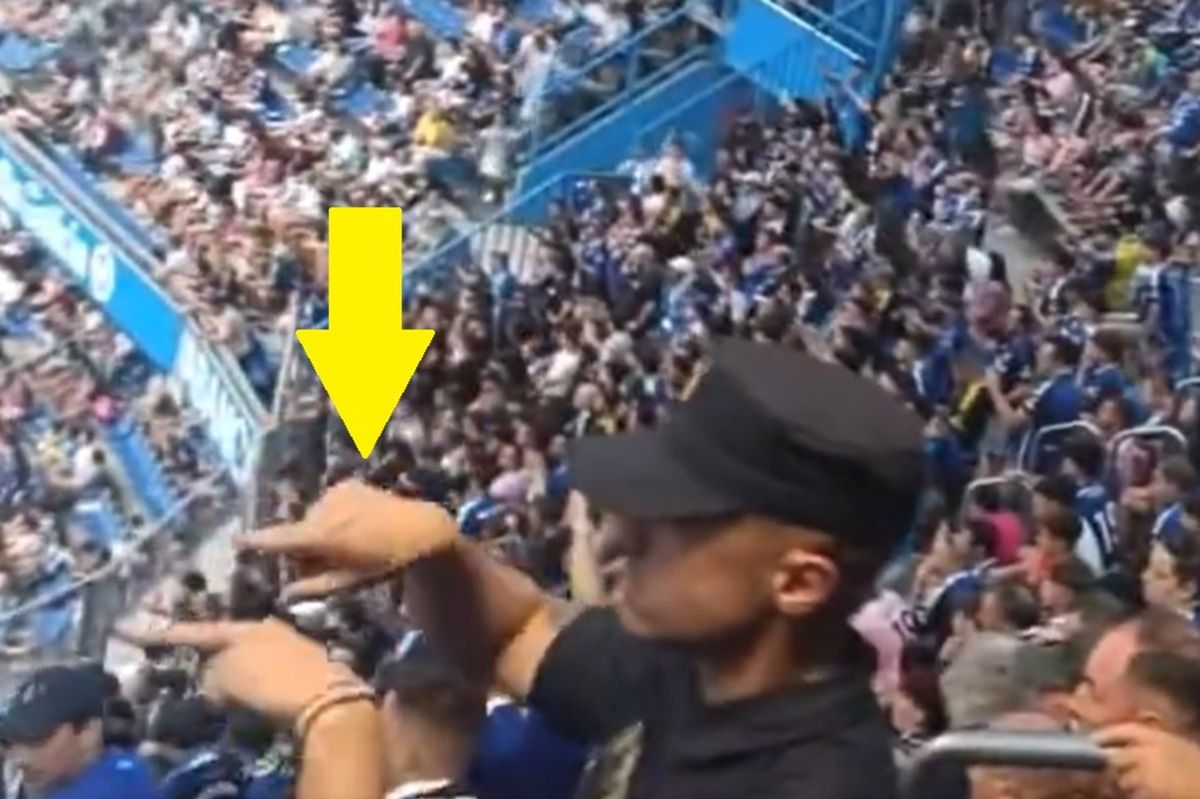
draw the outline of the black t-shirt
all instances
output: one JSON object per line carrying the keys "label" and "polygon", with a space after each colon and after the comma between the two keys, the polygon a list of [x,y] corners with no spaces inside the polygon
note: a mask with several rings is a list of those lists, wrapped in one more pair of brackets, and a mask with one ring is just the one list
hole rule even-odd
{"label": "black t-shirt", "polygon": [[849,667],[827,681],[802,685],[771,695],[713,707],[703,705],[699,697],[691,664],[679,654],[625,634],[612,610],[589,610],[560,633],[539,669],[530,701],[559,733],[588,744],[609,743],[596,762],[621,760],[615,750],[624,749],[626,768],[592,768],[590,796],[659,799],[684,796],[688,799],[785,799],[890,799],[898,794],[889,731],[870,688],[867,663]]}

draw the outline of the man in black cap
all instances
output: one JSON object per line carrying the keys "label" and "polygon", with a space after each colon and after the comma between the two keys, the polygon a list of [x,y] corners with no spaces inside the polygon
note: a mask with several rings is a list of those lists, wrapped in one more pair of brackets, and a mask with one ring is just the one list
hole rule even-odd
{"label": "man in black cap", "polygon": [[115,748],[105,749],[102,724],[106,675],[93,665],[48,667],[38,671],[16,691],[0,719],[0,736],[7,748],[7,757],[20,771],[24,787],[43,799],[158,799],[160,795],[148,767],[134,754]]}
{"label": "man in black cap", "polygon": [[[887,799],[895,790],[889,733],[870,688],[872,661],[847,621],[910,526],[921,482],[921,427],[917,419],[876,386],[844,370],[775,345],[719,340],[709,369],[659,429],[577,442],[570,466],[575,485],[608,520],[622,564],[612,606],[570,615],[525,576],[497,562],[456,532],[452,519],[439,506],[400,499],[355,483],[337,486],[300,523],[258,532],[242,543],[256,550],[291,555],[314,568],[289,589],[292,595],[327,593],[406,568],[406,607],[438,648],[480,679],[493,679],[540,710],[561,733],[602,748],[591,795],[649,798],[801,797],[808,799]],[[251,705],[268,701],[252,694],[260,681],[242,679],[238,699]],[[262,651],[257,660],[240,651],[238,661],[271,673],[271,652]],[[203,631],[187,630],[181,640],[195,640]]]}

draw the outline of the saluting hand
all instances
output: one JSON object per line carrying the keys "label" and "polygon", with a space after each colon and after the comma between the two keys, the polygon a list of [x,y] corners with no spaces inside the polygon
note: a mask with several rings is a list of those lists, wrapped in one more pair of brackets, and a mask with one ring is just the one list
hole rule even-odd
{"label": "saluting hand", "polygon": [[446,510],[436,504],[401,498],[357,481],[350,481],[331,488],[309,511],[302,521],[264,529],[239,538],[235,543],[239,548],[292,558],[301,577],[284,588],[284,597],[288,599],[326,595],[385,577],[425,557],[451,548],[458,536],[455,521]]}
{"label": "saluting hand", "polygon": [[1111,770],[1114,774],[1122,791],[1131,799],[1196,799],[1200,794],[1197,777],[1200,772],[1200,746],[1185,738],[1143,725],[1123,724],[1100,730],[1093,738],[1103,748]]}

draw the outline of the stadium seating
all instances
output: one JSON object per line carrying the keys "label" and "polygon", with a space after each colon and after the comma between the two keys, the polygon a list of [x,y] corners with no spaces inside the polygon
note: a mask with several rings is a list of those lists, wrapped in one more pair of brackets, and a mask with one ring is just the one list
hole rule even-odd
{"label": "stadium seating", "polygon": [[175,503],[177,498],[168,478],[160,463],[156,459],[150,444],[134,422],[128,418],[122,418],[105,428],[106,442],[128,474],[140,501],[153,519],[162,519]]}

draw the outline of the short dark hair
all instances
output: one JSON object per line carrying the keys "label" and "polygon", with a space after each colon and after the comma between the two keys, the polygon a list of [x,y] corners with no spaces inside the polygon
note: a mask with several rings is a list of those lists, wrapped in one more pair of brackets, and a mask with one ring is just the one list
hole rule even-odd
{"label": "short dark hair", "polygon": [[1137,653],[1132,659],[1126,671],[1126,677],[1137,684],[1163,696],[1182,717],[1188,733],[1200,732],[1200,661],[1179,652],[1160,650],[1150,650]]}
{"label": "short dark hair", "polygon": [[393,695],[403,712],[414,714],[435,726],[466,738],[474,738],[486,715],[486,692],[451,667],[431,656],[390,661],[381,666],[375,677],[375,688],[381,696]]}
{"label": "short dark hair", "polygon": [[1125,349],[1125,338],[1119,331],[1101,328],[1092,335],[1092,343],[1099,350],[1111,361],[1118,362],[1122,359]]}
{"label": "short dark hair", "polygon": [[1042,527],[1050,536],[1061,541],[1069,547],[1073,549],[1082,533],[1082,523],[1076,514],[1072,511],[1070,512],[1055,513],[1043,520]]}
{"label": "short dark hair", "polygon": [[1159,541],[1171,556],[1174,562],[1174,575],[1177,581],[1182,584],[1190,583],[1200,588],[1200,538],[1188,531],[1184,531],[1183,535],[1159,537]]}
{"label": "short dark hair", "polygon": [[1038,624],[1040,620],[1040,605],[1037,597],[1030,585],[1018,580],[1001,580],[984,586],[983,593],[994,597],[1006,621],[1016,630],[1026,630]]}
{"label": "short dark hair", "polygon": [[1053,566],[1050,572],[1049,580],[1070,590],[1077,594],[1082,594],[1092,589],[1095,584],[1095,575],[1089,566],[1077,557],[1071,557],[1066,560]]}
{"label": "short dark hair", "polygon": [[1056,361],[1065,366],[1074,367],[1078,365],[1080,358],[1080,348],[1077,343],[1062,335],[1050,335],[1045,342],[1050,345],[1053,351]]}
{"label": "short dark hair", "polygon": [[184,588],[191,592],[202,592],[207,590],[208,586],[206,577],[198,571],[193,570],[186,573],[181,577],[181,583]]}
{"label": "short dark hair", "polygon": [[1165,480],[1185,492],[1190,492],[1196,487],[1197,481],[1196,471],[1186,457],[1178,455],[1169,457],[1163,460],[1159,468]]}
{"label": "short dark hair", "polygon": [[1066,459],[1072,461],[1085,476],[1091,479],[1098,479],[1102,473],[1105,463],[1105,452],[1103,444],[1094,436],[1087,433],[1078,432],[1070,435],[1063,443],[1063,453]]}
{"label": "short dark hair", "polygon": [[1129,623],[1134,625],[1138,645],[1144,650],[1157,650],[1173,652],[1200,663],[1200,633],[1190,620],[1173,611],[1160,608],[1149,608],[1133,618]]}
{"label": "short dark hair", "polygon": [[1034,485],[1034,493],[1063,507],[1070,508],[1074,506],[1078,489],[1078,485],[1074,479],[1064,474],[1053,474],[1038,479]]}

